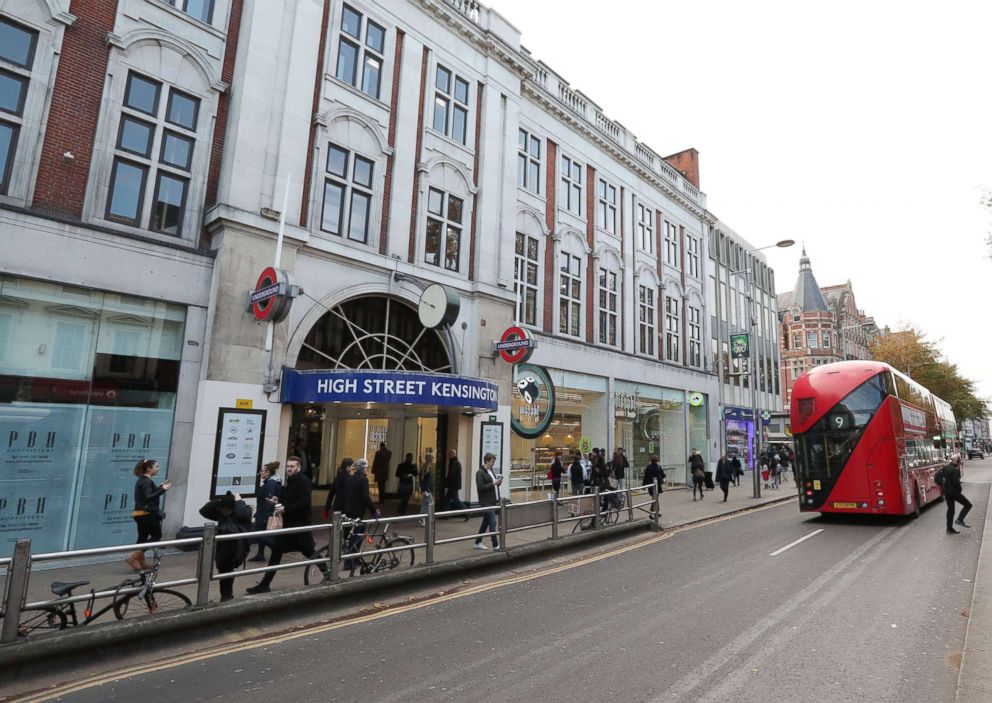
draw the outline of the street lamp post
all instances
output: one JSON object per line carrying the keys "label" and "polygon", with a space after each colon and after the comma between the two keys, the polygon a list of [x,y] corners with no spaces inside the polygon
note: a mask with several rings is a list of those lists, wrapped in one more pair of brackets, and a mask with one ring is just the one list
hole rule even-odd
{"label": "street lamp post", "polygon": [[[749,320],[748,325],[749,338],[748,345],[748,374],[750,387],[752,419],[754,424],[754,442],[752,447],[753,473],[753,498],[761,498],[761,491],[759,459],[761,446],[762,430],[757,398],[757,373],[753,358],[753,346],[754,332],[757,325],[757,319],[754,311],[752,266],[747,263],[750,257],[746,256],[744,270],[732,271],[731,275],[745,275],[746,282]],[[752,254],[763,249],[776,248],[787,248],[795,244],[794,240],[785,239],[772,245],[746,250],[744,254]]]}

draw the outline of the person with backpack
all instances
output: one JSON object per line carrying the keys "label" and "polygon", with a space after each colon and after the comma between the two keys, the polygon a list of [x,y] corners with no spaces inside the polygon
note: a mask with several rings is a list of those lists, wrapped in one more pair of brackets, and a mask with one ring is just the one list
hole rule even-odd
{"label": "person with backpack", "polygon": [[344,487],[348,478],[353,472],[354,460],[348,457],[342,459],[326,499],[323,514],[324,521],[330,520],[332,516],[333,512],[341,512],[344,498]]}
{"label": "person with backpack", "polygon": [[[951,456],[950,462],[940,469],[934,476],[935,483],[942,488],[947,507],[946,518],[946,534],[960,534],[953,525],[970,528],[964,521],[973,504],[963,495],[961,484],[961,466],[962,460],[960,454],[956,453]],[[956,520],[954,519],[955,511],[955,503],[959,503],[963,506]]]}
{"label": "person with backpack", "polygon": [[[203,518],[217,522],[216,531],[217,536],[243,533],[251,531],[252,510],[241,498],[240,494],[232,494],[229,490],[225,495],[207,502],[199,511]],[[216,541],[215,546],[215,563],[219,574],[230,573],[243,564],[250,550],[249,540],[245,539]],[[221,603],[233,599],[233,591],[234,577],[219,579]]]}
{"label": "person with backpack", "polygon": [[696,492],[698,489],[700,501],[704,498],[705,463],[697,449],[693,448],[689,457],[688,461],[691,477],[693,484],[693,501],[696,501]]}

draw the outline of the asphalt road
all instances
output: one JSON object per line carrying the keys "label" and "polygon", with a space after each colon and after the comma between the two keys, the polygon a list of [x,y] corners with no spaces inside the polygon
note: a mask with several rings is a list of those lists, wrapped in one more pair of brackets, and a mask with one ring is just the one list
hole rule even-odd
{"label": "asphalt road", "polygon": [[[959,536],[944,535],[944,504],[935,504],[916,520],[825,519],[799,513],[792,503],[688,529],[616,555],[541,575],[530,575],[468,595],[455,595],[424,605],[413,606],[216,657],[200,658],[67,695],[63,701],[224,701],[273,700],[296,703],[312,701],[598,701],[616,697],[625,701],[873,701],[953,701],[992,473],[992,460],[968,462],[965,492],[976,505],[968,521],[974,526]],[[817,530],[823,530],[774,557],[771,553]]]}

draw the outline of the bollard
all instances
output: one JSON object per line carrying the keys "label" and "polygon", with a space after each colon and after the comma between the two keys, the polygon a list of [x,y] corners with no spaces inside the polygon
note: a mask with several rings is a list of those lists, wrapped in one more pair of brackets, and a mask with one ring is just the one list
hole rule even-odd
{"label": "bollard", "polygon": [[434,564],[435,531],[436,527],[435,508],[433,497],[430,493],[424,493],[424,500],[427,500],[428,511],[425,523],[425,559],[427,564]]}
{"label": "bollard", "polygon": [[552,540],[557,540],[559,537],[559,516],[558,512],[559,508],[559,504],[556,496],[551,500],[552,524]]}
{"label": "bollard", "polygon": [[18,635],[21,613],[26,600],[27,591],[30,572],[31,554],[31,540],[16,540],[12,561],[9,567],[2,627],[0,631],[0,642],[5,644],[15,642]]}
{"label": "bollard", "polygon": [[499,522],[498,526],[499,538],[499,544],[498,549],[501,551],[506,551],[507,547],[506,542],[507,530],[506,526],[507,502],[506,498],[500,499],[499,512]]}
{"label": "bollard", "polygon": [[339,579],[339,570],[343,541],[343,518],[341,512],[335,511],[332,516],[332,537],[329,546],[329,557],[331,578],[332,582]]}
{"label": "bollard", "polygon": [[600,487],[596,485],[594,492],[594,502],[593,521],[592,523],[593,529],[597,529],[599,526],[600,511],[601,507],[600,496]]}
{"label": "bollard", "polygon": [[197,578],[197,592],[194,607],[201,608],[209,604],[209,594],[216,544],[215,540],[216,530],[216,524],[204,524],[203,535],[198,553]]}
{"label": "bollard", "polygon": [[628,482],[626,486],[625,491],[627,505],[628,511],[628,521],[632,522],[634,519],[634,512],[631,489]]}

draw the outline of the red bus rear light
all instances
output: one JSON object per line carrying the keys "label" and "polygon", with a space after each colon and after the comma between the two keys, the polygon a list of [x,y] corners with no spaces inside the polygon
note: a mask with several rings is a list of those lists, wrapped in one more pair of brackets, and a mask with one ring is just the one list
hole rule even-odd
{"label": "red bus rear light", "polygon": [[884,497],[884,492],[882,491],[876,491],[876,495],[879,497]]}
{"label": "red bus rear light", "polygon": [[808,490],[805,492],[807,496],[812,496],[813,494],[814,493],[810,490]]}

